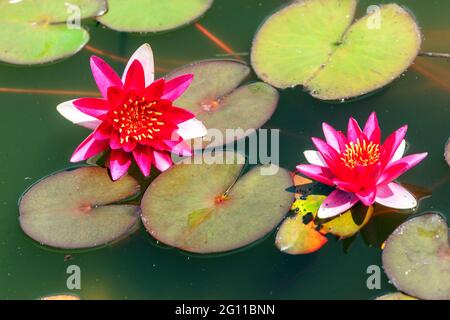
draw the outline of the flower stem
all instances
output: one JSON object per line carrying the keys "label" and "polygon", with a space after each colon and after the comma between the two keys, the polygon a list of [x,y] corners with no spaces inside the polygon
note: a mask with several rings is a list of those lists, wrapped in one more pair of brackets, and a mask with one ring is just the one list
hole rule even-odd
{"label": "flower stem", "polygon": [[422,52],[418,54],[420,55],[418,56],[424,57],[437,58],[450,59],[450,53],[446,53],[428,52]]}

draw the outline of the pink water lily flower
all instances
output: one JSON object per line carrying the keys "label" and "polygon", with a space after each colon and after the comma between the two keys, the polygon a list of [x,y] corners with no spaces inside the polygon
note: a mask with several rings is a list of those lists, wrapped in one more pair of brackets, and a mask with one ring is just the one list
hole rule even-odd
{"label": "pink water lily flower", "polygon": [[305,151],[304,155],[310,164],[296,166],[297,170],[307,177],[336,188],[326,199],[322,204],[318,213],[318,218],[329,218],[343,213],[360,201],[367,206],[377,203],[389,207],[399,209],[411,209],[417,207],[417,201],[413,195],[400,185],[393,181],[427,157],[427,153],[415,154],[403,157],[406,145],[404,139],[407,129],[406,125],[397,130],[381,144],[381,132],[376,115],[372,113],[362,130],[355,119],[349,118],[347,136],[323,122],[323,130],[326,141],[316,138],[311,138],[318,151]]}
{"label": "pink water lily flower", "polygon": [[148,44],[143,44],[133,55],[129,61],[121,79],[106,62],[95,56],[91,57],[90,64],[95,81],[103,98],[81,98],[65,102],[57,106],[57,110],[66,118],[74,123],[94,130],[91,134],[80,144],[71,157],[71,162],[83,161],[103,151],[110,149],[108,163],[113,181],[117,180],[128,171],[133,157],[144,176],[149,176],[152,164],[160,171],[168,169],[172,164],[171,152],[183,156],[191,156],[191,147],[185,140],[204,136],[207,132],[206,128],[191,112],[173,105],[174,101],[182,95],[194,79],[192,74],[183,75],[166,82],[164,78],[154,81],[154,71],[153,54],[151,48]]}

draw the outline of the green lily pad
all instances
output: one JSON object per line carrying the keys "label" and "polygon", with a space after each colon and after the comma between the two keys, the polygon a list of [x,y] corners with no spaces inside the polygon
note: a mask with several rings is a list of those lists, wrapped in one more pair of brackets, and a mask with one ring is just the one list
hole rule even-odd
{"label": "green lily pad", "polygon": [[286,190],[293,184],[288,171],[280,168],[275,175],[261,175],[261,167],[255,167],[243,176],[240,176],[243,166],[242,156],[232,152],[216,153],[215,159],[223,160],[224,156],[234,161],[206,164],[195,164],[202,162],[201,154],[193,157],[194,164],[179,163],[161,174],[154,180],[145,193],[141,203],[143,223],[151,235],[161,242],[186,251],[198,253],[211,253],[224,252],[245,246],[263,237],[276,227],[288,210],[293,200],[293,194]]}
{"label": "green lily pad", "polygon": [[[250,73],[250,67],[244,63],[232,60],[204,60],[182,67],[167,75],[168,80],[184,74],[194,74],[194,80],[188,90],[174,103],[195,113],[198,119],[202,121],[209,130],[208,134],[199,145],[211,147],[223,145],[242,138],[252,133],[252,129],[257,129],[270,119],[277,106],[279,98],[278,91],[269,85],[261,82],[251,83],[238,87]],[[226,134],[227,130],[240,129],[235,135]],[[217,130],[221,133],[223,139],[215,140]]]}
{"label": "green lily pad", "polygon": [[376,298],[375,300],[419,300],[415,298],[404,294],[405,293],[398,292],[394,292],[396,293],[389,293]]}
{"label": "green lily pad", "polygon": [[409,295],[422,299],[437,299],[450,300],[450,259],[449,230],[446,222],[440,214],[428,213],[414,218],[407,221],[398,227],[389,237],[385,245],[382,256],[384,269],[391,282],[401,291]]}
{"label": "green lily pad", "polygon": [[115,182],[111,180],[106,169],[98,167],[82,167],[71,171],[65,171],[54,174],[36,183],[22,196],[19,206],[21,227],[28,236],[42,244],[57,248],[74,249],[94,247],[106,244],[123,237],[135,229],[139,222],[139,206],[123,204],[116,204],[140,193],[140,188],[136,180],[130,176],[126,176]]}
{"label": "green lily pad", "polygon": [[132,1],[114,0],[108,0],[109,10],[104,16],[97,18],[101,23],[110,28],[118,31],[129,32],[160,32],[178,28],[191,23],[196,20],[206,12],[211,6],[214,0],[136,0]]}
{"label": "green lily pad", "polygon": [[316,98],[324,100],[338,100],[360,96],[385,86],[403,73],[415,59],[421,46],[421,33],[415,20],[408,11],[395,4],[378,6],[376,10],[352,24],[357,0],[305,0],[296,2],[282,9],[273,15],[261,26],[254,39],[251,56],[253,66],[258,76],[263,80],[279,88],[284,88],[302,85]]}
{"label": "green lily pad", "polygon": [[89,33],[83,28],[76,25],[77,20],[102,15],[107,9],[106,0],[28,0],[26,1],[0,1],[0,60],[6,62],[14,64],[40,64],[50,62],[71,56],[83,48],[89,40]]}

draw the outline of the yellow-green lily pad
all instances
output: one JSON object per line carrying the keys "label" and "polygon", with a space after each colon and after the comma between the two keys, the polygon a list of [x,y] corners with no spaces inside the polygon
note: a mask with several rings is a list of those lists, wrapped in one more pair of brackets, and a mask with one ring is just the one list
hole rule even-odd
{"label": "yellow-green lily pad", "polygon": [[394,292],[396,293],[389,293],[376,298],[375,300],[417,300],[419,299],[403,294],[405,293],[398,292]]}
{"label": "yellow-green lily pad", "polygon": [[79,20],[102,15],[107,9],[106,0],[39,0],[11,1],[1,0],[0,5],[0,61],[15,64],[23,64],[27,65],[47,63],[68,57],[82,49],[89,40],[89,32],[79,25]]}
{"label": "yellow-green lily pad", "polygon": [[267,83],[279,88],[284,88],[302,85],[316,98],[324,100],[339,100],[360,96],[385,86],[401,75],[411,64],[418,54],[421,44],[421,33],[415,20],[409,12],[396,4],[390,4],[373,7],[373,11],[352,24],[357,0],[305,0],[295,2],[277,12],[266,20],[255,35],[251,55],[252,64],[258,76]]}
{"label": "yellow-green lily pad", "polygon": [[387,275],[396,288],[408,295],[423,299],[432,300],[437,299],[446,300],[450,300],[450,258],[449,231],[447,223],[440,214],[428,213],[416,217],[409,220],[400,225],[388,238],[385,245],[382,256],[384,269]]}
{"label": "yellow-green lily pad", "polygon": [[[262,82],[254,82],[238,87],[247,77],[250,72],[249,66],[242,62],[231,60],[205,60],[181,67],[168,75],[166,79],[171,79],[184,74],[194,74],[194,80],[188,89],[174,104],[187,109],[194,113],[199,120],[209,129],[207,136],[203,138],[201,143],[194,144],[211,147],[219,146],[242,138],[251,134],[269,120],[276,108],[279,98],[279,92],[271,86]],[[233,134],[227,133],[234,129],[238,130]],[[218,133],[224,139],[217,139]]]}
{"label": "yellow-green lily pad", "polygon": [[136,180],[128,175],[114,182],[109,177],[107,169],[96,167],[82,167],[74,170],[56,173],[36,183],[21,197],[19,205],[21,227],[26,234],[39,243],[53,247],[67,249],[75,249],[95,247],[107,244],[125,236],[135,229],[139,222],[139,206],[118,203],[136,195],[140,192],[140,187]]}
{"label": "yellow-green lily pad", "polygon": [[129,32],[160,32],[178,28],[191,23],[196,20],[206,12],[211,6],[214,0],[135,0],[131,1],[117,0],[108,0],[109,10],[104,16],[97,18],[101,23],[110,28],[118,31]]}
{"label": "yellow-green lily pad", "polygon": [[[152,236],[163,243],[186,251],[198,253],[211,253],[224,252],[245,246],[265,236],[277,226],[291,206],[294,194],[286,190],[293,185],[289,172],[280,168],[275,175],[262,175],[259,167],[255,167],[241,177],[241,172],[243,168],[242,157],[233,152],[220,152],[213,158],[221,160],[204,162],[201,155],[197,155],[190,159],[193,163],[179,163],[161,174],[155,179],[144,194],[141,205],[144,226]],[[224,163],[224,158],[230,159]]]}

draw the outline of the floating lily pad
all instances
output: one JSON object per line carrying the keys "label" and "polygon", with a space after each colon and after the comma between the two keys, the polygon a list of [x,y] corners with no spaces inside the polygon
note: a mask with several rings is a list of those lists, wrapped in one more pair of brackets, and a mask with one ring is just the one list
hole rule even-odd
{"label": "floating lily pad", "polygon": [[[169,74],[166,79],[171,79],[183,74],[194,74],[194,80],[189,89],[174,103],[196,114],[197,118],[202,121],[209,130],[208,134],[203,140],[203,147],[212,147],[222,145],[244,137],[252,133],[252,129],[258,129],[269,120],[276,108],[279,97],[277,90],[267,84],[260,82],[251,83],[238,87],[250,73],[250,68],[244,63],[232,60],[208,60],[197,62],[180,68]],[[222,134],[224,140],[213,140],[214,134],[218,129]],[[227,129],[242,129],[235,135],[226,135]]]}
{"label": "floating lily pad", "polygon": [[[225,157],[230,160],[226,163],[200,164],[178,164],[169,169],[156,178],[145,193],[141,203],[142,211],[142,220],[149,233],[158,240],[166,244],[187,251],[199,253],[209,253],[224,252],[245,246],[261,238],[276,227],[288,210],[293,200],[293,194],[286,190],[293,184],[288,172],[280,168],[276,175],[261,175],[261,167],[255,167],[243,176],[240,176],[243,167],[242,158],[232,152],[216,153],[216,158],[221,160]],[[193,159],[194,163],[198,163],[202,161],[201,155],[196,155]]]}
{"label": "floating lily pad", "polygon": [[54,300],[58,301],[65,300],[80,300],[80,298],[78,296],[69,294],[62,294],[58,295],[46,296],[39,299],[40,300]]}
{"label": "floating lily pad", "polygon": [[98,167],[83,167],[72,171],[65,171],[54,174],[36,183],[22,196],[19,206],[21,227],[28,236],[42,244],[54,247],[68,249],[88,248],[107,244],[124,236],[135,229],[139,220],[139,206],[116,203],[139,194],[140,188],[136,180],[128,175],[115,182],[111,180],[106,169]]}
{"label": "floating lily pad", "polygon": [[385,245],[382,256],[384,269],[389,278],[396,287],[401,291],[409,295],[422,299],[442,299],[446,300],[450,299],[450,261],[449,230],[446,222],[441,215],[437,214],[429,213],[414,218],[407,221],[398,227],[389,237]]}
{"label": "floating lily pad", "polygon": [[328,242],[327,238],[317,230],[317,226],[313,221],[316,216],[321,203],[325,198],[324,196],[310,195],[304,200],[296,200],[292,207],[292,209],[298,212],[294,216],[286,218],[280,227],[277,233],[275,243],[278,249],[284,253],[293,254],[308,254],[318,250]]}
{"label": "floating lily pad", "polygon": [[211,6],[214,0],[135,0],[131,1],[117,0],[108,0],[109,8],[108,13],[98,19],[101,23],[110,28],[118,31],[131,32],[160,32],[178,28],[191,23],[196,20],[206,12]]}
{"label": "floating lily pad", "polygon": [[50,62],[71,56],[83,48],[89,40],[89,35],[87,31],[77,24],[78,20],[101,15],[107,10],[106,0],[29,0],[25,1],[0,1],[0,61],[16,64],[40,64]]}
{"label": "floating lily pad", "polygon": [[415,20],[408,11],[395,4],[391,4],[373,7],[374,11],[352,24],[357,0],[305,0],[296,2],[282,9],[270,17],[261,27],[255,37],[251,54],[252,64],[258,76],[263,80],[279,88],[284,88],[302,85],[315,97],[324,100],[339,100],[363,95],[386,85],[402,74],[411,64],[418,54],[421,44],[421,33]]}
{"label": "floating lily pad", "polygon": [[419,300],[415,298],[404,294],[400,292],[394,292],[396,293],[392,293],[386,294],[376,298],[376,300]]}

